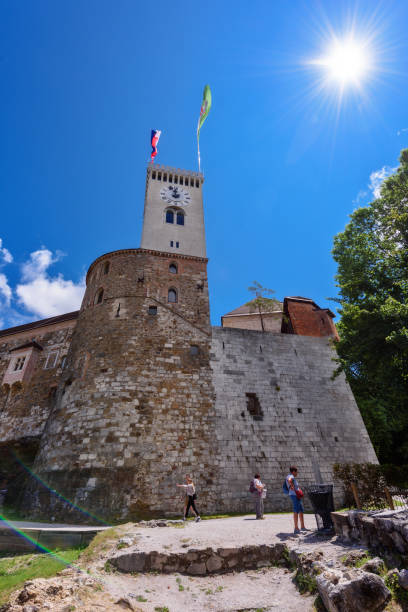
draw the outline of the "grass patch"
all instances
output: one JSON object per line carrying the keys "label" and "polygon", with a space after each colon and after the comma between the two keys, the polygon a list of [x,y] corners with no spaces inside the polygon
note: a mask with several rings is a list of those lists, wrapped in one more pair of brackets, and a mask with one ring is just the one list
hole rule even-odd
{"label": "grass patch", "polygon": [[89,562],[97,557],[99,553],[108,548],[110,542],[115,540],[120,536],[116,528],[110,528],[100,532],[95,536],[86,549],[82,552],[81,556],[80,561]]}
{"label": "grass patch", "polygon": [[367,553],[364,557],[361,558],[356,560],[355,565],[356,568],[359,568],[363,566],[364,564],[372,559],[372,555],[369,554],[371,553]]}
{"label": "grass patch", "polygon": [[137,601],[140,602],[147,602],[148,600],[142,595],[138,595],[136,598]]}
{"label": "grass patch", "polygon": [[158,606],[157,606],[154,608],[155,612],[170,612],[169,608],[165,606],[164,607]]}
{"label": "grass patch", "polygon": [[306,593],[315,594],[317,591],[317,583],[315,578],[304,573],[299,569],[298,569],[294,578],[294,581],[296,584],[300,593],[302,594]]}
{"label": "grass patch", "polygon": [[404,610],[408,609],[408,592],[400,586],[398,577],[397,573],[389,575],[385,579],[385,583],[387,587],[391,592],[392,596],[392,599],[400,604]]}
{"label": "grass patch", "polygon": [[58,559],[51,554],[29,554],[21,555],[0,559],[0,604],[5,603],[8,599],[11,592],[23,585],[25,581],[37,578],[48,578],[54,576],[68,564],[77,560],[81,553],[81,549],[69,549],[62,551],[54,552],[58,555]]}

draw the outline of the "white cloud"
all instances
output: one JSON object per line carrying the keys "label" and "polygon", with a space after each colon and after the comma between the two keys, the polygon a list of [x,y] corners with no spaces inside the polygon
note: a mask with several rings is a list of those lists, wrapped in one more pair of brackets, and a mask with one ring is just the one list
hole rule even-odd
{"label": "white cloud", "polygon": [[10,306],[11,299],[12,295],[12,291],[8,283],[7,277],[2,273],[0,273],[0,294],[3,298],[0,302],[0,306],[3,306],[3,300],[6,305],[6,306]]}
{"label": "white cloud", "polygon": [[30,311],[44,318],[54,316],[79,309],[85,288],[85,280],[83,279],[78,283],[65,279],[60,273],[56,276],[51,276],[48,271],[49,267],[60,259],[61,253],[57,252],[55,255],[49,250],[44,247],[30,254],[30,259],[22,265],[22,282],[16,286],[16,292],[20,304]]}
{"label": "white cloud", "polygon": [[2,260],[2,263],[10,263],[14,260],[10,252],[6,248],[2,246],[3,242],[1,238],[0,239],[0,256]]}
{"label": "white cloud", "polygon": [[382,168],[371,173],[370,176],[369,188],[372,192],[375,198],[379,198],[381,195],[381,186],[384,180],[387,178],[397,170],[397,167],[393,168],[389,166],[383,166]]}
{"label": "white cloud", "polygon": [[22,279],[26,281],[30,281],[44,275],[48,267],[52,264],[58,261],[58,256],[54,258],[52,252],[44,247],[30,254],[30,259],[22,265]]}
{"label": "white cloud", "polygon": [[398,136],[402,134],[403,133],[408,131],[408,128],[401,128],[401,129],[397,131],[397,134]]}

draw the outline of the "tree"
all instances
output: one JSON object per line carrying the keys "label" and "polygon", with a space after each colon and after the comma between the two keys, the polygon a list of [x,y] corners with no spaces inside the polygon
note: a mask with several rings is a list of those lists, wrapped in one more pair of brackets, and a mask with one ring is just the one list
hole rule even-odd
{"label": "tree", "polygon": [[357,209],[345,229],[334,238],[333,256],[338,265],[336,279],[338,287],[341,319],[338,325],[340,340],[337,345],[340,366],[345,372],[351,386],[380,461],[394,463],[408,463],[408,149],[401,151],[400,165],[396,172],[382,183],[380,196],[367,206]]}
{"label": "tree", "polygon": [[246,303],[250,308],[251,313],[256,311],[260,314],[261,328],[263,333],[265,330],[263,318],[263,314],[272,312],[276,310],[276,306],[281,304],[278,300],[274,298],[266,297],[266,295],[271,295],[275,293],[275,291],[264,287],[256,281],[253,281],[253,286],[248,287],[248,289],[255,297],[250,302]]}

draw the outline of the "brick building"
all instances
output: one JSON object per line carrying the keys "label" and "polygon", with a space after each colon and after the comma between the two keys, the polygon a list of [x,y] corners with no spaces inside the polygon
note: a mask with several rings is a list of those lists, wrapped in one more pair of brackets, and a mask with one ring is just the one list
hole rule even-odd
{"label": "brick building", "polygon": [[377,461],[353,396],[343,376],[333,379],[333,341],[337,334],[330,311],[320,308],[309,298],[289,297],[273,313],[265,313],[265,332],[261,332],[260,316],[241,307],[223,316],[222,327],[210,327],[201,174],[162,166],[149,166],[147,172],[142,247],[104,254],[89,266],[81,311],[0,331],[0,469],[9,480],[8,502],[18,503],[29,517],[51,516],[66,519],[89,521],[89,514],[118,519],[179,514],[183,503],[175,486],[186,472],[192,473],[197,485],[202,512],[246,511],[252,507],[247,484],[255,469],[260,471],[268,485],[267,509],[287,509],[287,501],[281,493],[281,482],[290,463],[298,463],[303,483],[332,480],[332,464],[337,461]]}

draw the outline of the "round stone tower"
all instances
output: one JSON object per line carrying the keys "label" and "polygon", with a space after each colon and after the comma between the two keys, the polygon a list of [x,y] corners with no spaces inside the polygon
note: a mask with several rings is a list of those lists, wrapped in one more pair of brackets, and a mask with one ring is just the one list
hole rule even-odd
{"label": "round stone tower", "polygon": [[[142,248],[115,251],[99,257],[88,269],[85,293],[56,401],[33,469],[50,490],[40,486],[34,493],[34,511],[42,511],[51,505],[54,516],[66,517],[70,507],[60,496],[93,514],[107,518],[131,518],[168,514],[180,514],[182,507],[180,492],[174,485],[188,472],[200,480],[203,490],[200,501],[203,508],[214,501],[210,485],[212,476],[214,428],[214,396],[209,358],[211,330],[205,257],[179,253]],[[87,518],[76,513],[75,520]],[[184,228],[188,231],[188,211]]]}

